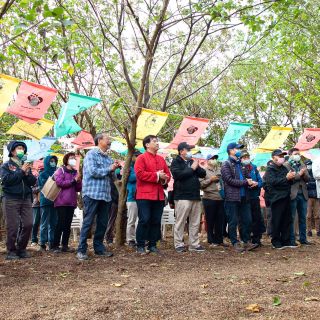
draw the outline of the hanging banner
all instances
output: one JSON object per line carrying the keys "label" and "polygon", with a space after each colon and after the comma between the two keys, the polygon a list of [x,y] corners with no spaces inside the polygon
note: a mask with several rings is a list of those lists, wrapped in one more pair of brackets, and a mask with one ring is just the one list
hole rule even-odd
{"label": "hanging banner", "polygon": [[38,160],[47,156],[51,147],[55,142],[57,138],[50,137],[46,137],[40,140],[41,141],[27,140],[23,141],[27,146],[28,151],[27,154],[27,160],[32,162]]}
{"label": "hanging banner", "polygon": [[76,145],[77,148],[79,149],[79,148],[83,149],[95,146],[94,140],[92,136],[89,131],[82,130],[79,134],[72,142],[72,144]]}
{"label": "hanging banner", "polygon": [[320,138],[320,128],[305,128],[303,134],[300,136],[298,141],[296,145],[295,144],[295,148],[297,148],[301,151],[309,150],[310,149],[316,145],[319,142]]}
{"label": "hanging banner", "polygon": [[38,84],[25,81],[22,82],[19,88],[17,97],[13,104],[7,108],[7,112],[14,115],[19,118],[29,123],[34,123],[39,119],[43,118],[49,107],[54,100],[56,96],[58,91],[56,89],[43,86]]}
{"label": "hanging banner", "polygon": [[304,157],[309,159],[314,160],[318,158],[320,158],[320,149],[312,149],[305,151],[301,151],[301,153]]}
{"label": "hanging banner", "polygon": [[146,109],[143,108],[141,113],[138,119],[137,126],[137,133],[136,135],[137,139],[141,139],[142,140],[145,136],[150,135],[157,135],[165,123],[167,119],[168,115],[168,113],[154,110]]}
{"label": "hanging banner", "polygon": [[262,166],[266,166],[268,161],[271,160],[271,152],[260,152],[262,153],[258,153],[254,154],[254,158],[252,162],[258,167]]}
{"label": "hanging banner", "polygon": [[233,142],[237,143],[240,139],[253,125],[248,123],[244,123],[230,122],[230,123],[222,141],[221,146],[220,145],[218,156],[219,154],[219,161],[223,161],[227,159],[228,159],[227,148],[228,144]]}
{"label": "hanging banner", "polygon": [[274,150],[280,148],[288,137],[292,130],[292,128],[285,127],[281,127],[273,126],[266,137],[263,141],[259,146],[257,151],[262,152],[264,151],[262,150]]}
{"label": "hanging banner", "polygon": [[72,144],[72,140],[73,142],[74,138],[61,137],[63,138],[59,138],[58,141],[61,145],[62,149],[68,152],[74,152],[76,151],[76,147]]}
{"label": "hanging banner", "polygon": [[0,74],[0,118],[4,112],[6,110],[10,103],[13,99],[16,93],[17,88],[20,82],[20,80],[16,78],[12,77],[2,74]]}
{"label": "hanging banner", "polygon": [[20,120],[11,127],[7,132],[7,134],[18,135],[26,136],[32,139],[39,140],[41,139],[47,134],[54,124],[54,122],[46,119],[42,119],[35,122],[37,123],[31,124],[22,120]]}
{"label": "hanging banner", "polygon": [[209,121],[209,119],[190,117],[189,116],[184,118],[182,122],[176,135],[173,140],[167,148],[170,149],[176,149],[179,143],[182,142],[186,142],[190,145],[196,145],[196,144],[206,129],[208,125]]}
{"label": "hanging banner", "polygon": [[100,102],[101,100],[102,99],[87,96],[74,93],[70,93],[68,102],[65,105],[64,112],[62,116],[61,121],[64,121],[65,118],[68,118],[73,116],[79,113],[84,111]]}
{"label": "hanging banner", "polygon": [[70,134],[75,133],[82,130],[82,129],[76,122],[72,116],[70,117],[65,117],[66,107],[66,105],[64,105],[61,111],[58,119],[55,124],[54,129],[54,135],[56,138],[64,136]]}

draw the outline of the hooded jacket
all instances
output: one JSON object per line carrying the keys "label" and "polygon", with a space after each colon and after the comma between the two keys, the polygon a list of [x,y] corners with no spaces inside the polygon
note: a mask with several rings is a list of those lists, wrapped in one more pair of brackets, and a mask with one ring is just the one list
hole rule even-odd
{"label": "hooded jacket", "polygon": [[[54,158],[57,164],[58,160],[56,156],[47,156],[44,160],[44,170],[39,174],[38,181],[38,185],[40,190],[42,189],[46,182],[48,178],[52,176],[55,172],[57,168],[54,168],[50,166],[50,160]],[[53,202],[47,199],[46,199],[42,193],[40,193],[40,204],[41,208],[43,206],[53,205]]]}
{"label": "hooded jacket", "polygon": [[8,144],[7,149],[9,153],[8,157],[9,156],[10,157],[14,156],[12,154],[12,152],[16,147],[21,146],[24,148],[25,154],[27,153],[27,146],[24,142],[20,141],[12,140],[14,141],[12,141]]}

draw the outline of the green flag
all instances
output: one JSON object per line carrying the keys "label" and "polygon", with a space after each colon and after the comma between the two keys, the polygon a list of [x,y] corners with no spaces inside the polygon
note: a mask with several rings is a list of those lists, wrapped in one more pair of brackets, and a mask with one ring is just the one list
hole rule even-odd
{"label": "green flag", "polygon": [[82,130],[82,129],[76,122],[73,117],[74,116],[67,117],[65,116],[66,112],[67,105],[65,104],[62,108],[58,119],[55,124],[54,129],[54,136],[57,138],[73,133],[75,133]]}
{"label": "green flag", "polygon": [[101,101],[101,99],[87,96],[74,93],[70,93],[68,102],[66,104],[66,110],[65,117],[70,117],[82,112],[95,105]]}

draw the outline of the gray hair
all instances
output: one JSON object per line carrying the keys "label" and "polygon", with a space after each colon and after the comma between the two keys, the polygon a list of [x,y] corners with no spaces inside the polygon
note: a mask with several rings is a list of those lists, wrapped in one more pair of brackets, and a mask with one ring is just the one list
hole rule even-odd
{"label": "gray hair", "polygon": [[98,146],[99,140],[103,139],[106,135],[109,139],[110,139],[107,133],[102,132],[102,133],[95,134],[97,135],[94,137],[94,142],[96,146]]}

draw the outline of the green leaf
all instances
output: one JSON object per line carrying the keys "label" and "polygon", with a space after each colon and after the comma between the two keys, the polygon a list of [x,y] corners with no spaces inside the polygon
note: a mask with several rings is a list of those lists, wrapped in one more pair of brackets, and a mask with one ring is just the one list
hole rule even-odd
{"label": "green leaf", "polygon": [[61,16],[64,12],[64,8],[62,7],[57,7],[53,9],[52,12],[55,16]]}
{"label": "green leaf", "polygon": [[273,306],[280,306],[281,305],[281,301],[279,296],[275,296],[274,298],[273,296]]}

